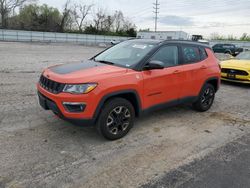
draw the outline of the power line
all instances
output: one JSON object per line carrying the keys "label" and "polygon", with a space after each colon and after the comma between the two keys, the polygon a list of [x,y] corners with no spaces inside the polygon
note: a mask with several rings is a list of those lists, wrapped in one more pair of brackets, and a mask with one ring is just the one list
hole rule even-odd
{"label": "power line", "polygon": [[159,5],[158,0],[156,0],[155,3],[152,4],[154,5],[153,8],[154,9],[153,13],[155,13],[155,33],[157,30],[157,24],[159,11],[159,7],[160,3]]}
{"label": "power line", "polygon": [[[248,26],[250,25],[250,23],[239,23],[235,24],[230,24],[215,26],[204,25],[202,26],[186,26],[186,29],[201,29],[216,28],[224,28],[233,27]],[[168,28],[174,28],[177,26],[168,26]],[[167,29],[163,27],[159,28],[163,30],[165,29]],[[150,29],[152,29],[151,27]]]}
{"label": "power line", "polygon": [[137,12],[138,13],[133,14],[133,16],[129,18],[133,18],[131,19],[135,18],[138,18],[138,16],[144,15],[149,13],[149,10],[153,8],[152,7],[148,7],[148,8],[142,10]]}

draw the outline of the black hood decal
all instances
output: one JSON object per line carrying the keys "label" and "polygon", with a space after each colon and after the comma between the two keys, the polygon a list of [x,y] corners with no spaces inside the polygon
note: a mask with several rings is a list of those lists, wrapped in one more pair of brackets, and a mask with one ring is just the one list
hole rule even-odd
{"label": "black hood decal", "polygon": [[78,71],[83,69],[87,69],[100,66],[105,66],[105,64],[99,63],[92,60],[86,60],[86,61],[75,63],[71,63],[62,65],[54,66],[56,67],[51,67],[50,70],[58,74],[67,74]]}

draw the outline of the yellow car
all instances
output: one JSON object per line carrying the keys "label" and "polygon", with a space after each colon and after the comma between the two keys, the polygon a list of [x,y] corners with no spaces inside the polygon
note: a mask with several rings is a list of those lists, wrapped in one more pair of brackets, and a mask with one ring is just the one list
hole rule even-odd
{"label": "yellow car", "polygon": [[250,85],[250,51],[246,51],[241,53],[234,58],[226,61],[222,61],[220,64],[222,69],[221,70],[221,79],[224,80],[232,82],[247,83],[249,83]]}

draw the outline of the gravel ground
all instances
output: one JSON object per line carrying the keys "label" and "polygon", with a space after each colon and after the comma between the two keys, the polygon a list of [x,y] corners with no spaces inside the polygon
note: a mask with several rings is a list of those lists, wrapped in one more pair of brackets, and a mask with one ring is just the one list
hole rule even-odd
{"label": "gravel ground", "polygon": [[238,138],[250,133],[250,87],[239,85],[223,84],[217,94],[213,107],[207,113],[199,113],[194,111],[188,106],[180,106],[156,112],[149,116],[137,120],[136,124],[129,134],[121,140],[110,142],[100,137],[93,128],[74,126],[57,118],[50,112],[42,110],[38,105],[35,86],[42,69],[50,65],[82,60],[87,58],[102,50],[101,48],[68,45],[16,43],[0,43],[0,148],[0,187],[125,187],[135,187],[140,186],[159,178],[166,173],[204,157],[215,150]]}
{"label": "gravel ground", "polygon": [[217,149],[213,152],[200,160],[195,160],[189,164],[183,166],[167,173],[162,177],[156,181],[142,186],[144,188],[164,188],[168,187],[183,188],[249,188],[250,182],[250,134],[247,134],[229,143],[222,147]]}

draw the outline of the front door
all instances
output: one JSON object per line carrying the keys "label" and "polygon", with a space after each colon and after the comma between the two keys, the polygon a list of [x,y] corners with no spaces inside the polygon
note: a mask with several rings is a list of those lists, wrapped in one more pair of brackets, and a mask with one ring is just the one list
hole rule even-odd
{"label": "front door", "polygon": [[178,51],[179,51],[177,46],[172,46],[167,45],[162,47],[152,56],[150,60],[160,61],[164,63],[165,67],[164,69],[152,70],[144,70],[142,73],[144,80],[144,97],[143,95],[144,101],[144,109],[157,105],[177,100],[179,99],[180,91],[180,83],[181,81],[179,77],[179,58]]}

